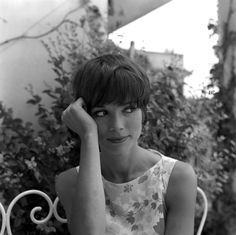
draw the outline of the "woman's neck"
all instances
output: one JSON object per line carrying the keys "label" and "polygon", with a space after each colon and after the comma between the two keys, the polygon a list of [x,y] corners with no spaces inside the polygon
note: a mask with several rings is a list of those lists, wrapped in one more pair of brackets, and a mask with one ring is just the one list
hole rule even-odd
{"label": "woman's neck", "polygon": [[152,162],[148,151],[138,146],[137,148],[133,149],[125,154],[116,155],[101,153],[101,163],[102,173],[105,178],[110,181],[118,183],[127,182],[135,178],[139,175],[146,171],[153,164]]}

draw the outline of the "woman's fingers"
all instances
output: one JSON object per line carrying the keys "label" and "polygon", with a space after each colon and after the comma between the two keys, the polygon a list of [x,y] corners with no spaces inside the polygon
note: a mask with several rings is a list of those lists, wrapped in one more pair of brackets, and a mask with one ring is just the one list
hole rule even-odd
{"label": "woman's fingers", "polygon": [[81,98],[77,99],[74,103],[71,104],[63,111],[62,116],[62,120],[64,121],[66,117],[70,116],[67,114],[70,112],[72,112],[72,113],[77,111],[83,107],[84,105],[85,107],[85,103],[83,99]]}
{"label": "woman's fingers", "polygon": [[73,103],[71,105],[78,108],[81,107],[85,106],[85,102],[84,102],[83,98],[79,97],[81,98],[79,98]]}
{"label": "woman's fingers", "polygon": [[97,127],[95,122],[92,118],[87,112],[86,109],[86,105],[83,99],[82,98],[78,98],[74,103],[70,104],[62,114],[62,121],[71,129],[81,136],[89,132],[95,132],[97,131]]}

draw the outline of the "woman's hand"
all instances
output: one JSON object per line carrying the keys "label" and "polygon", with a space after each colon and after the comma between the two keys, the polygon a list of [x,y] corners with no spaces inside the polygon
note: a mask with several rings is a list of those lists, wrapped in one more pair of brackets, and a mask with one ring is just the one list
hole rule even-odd
{"label": "woman's hand", "polygon": [[92,117],[88,114],[86,110],[85,111],[86,107],[84,100],[80,98],[68,106],[64,112],[63,111],[62,118],[63,122],[73,131],[77,133],[80,137],[82,139],[88,135],[92,134],[97,135],[97,127],[96,123]]}

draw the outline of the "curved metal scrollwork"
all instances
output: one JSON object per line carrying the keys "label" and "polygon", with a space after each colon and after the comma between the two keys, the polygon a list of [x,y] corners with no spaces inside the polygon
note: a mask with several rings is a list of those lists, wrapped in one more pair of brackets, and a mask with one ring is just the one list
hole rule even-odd
{"label": "curved metal scrollwork", "polygon": [[67,223],[67,219],[60,217],[58,213],[57,208],[59,202],[59,198],[57,196],[53,203],[47,194],[39,190],[29,190],[21,193],[13,199],[8,208],[6,213],[2,204],[0,202],[0,208],[2,220],[1,230],[0,231],[0,235],[4,235],[5,230],[7,229],[7,233],[8,235],[12,235],[11,227],[10,222],[10,218],[12,210],[15,204],[23,197],[34,194],[41,196],[47,201],[49,207],[49,211],[47,216],[44,218],[39,220],[35,218],[35,214],[43,209],[39,206],[33,208],[30,213],[30,218],[33,223],[38,224],[43,224],[48,222],[51,218],[53,214],[58,221],[62,223]]}
{"label": "curved metal scrollwork", "polygon": [[6,214],[3,206],[0,202],[0,208],[2,219],[2,223],[0,233],[0,235],[3,235],[6,227]]}
{"label": "curved metal scrollwork", "polygon": [[53,211],[53,204],[51,200],[48,195],[41,191],[37,190],[28,190],[24,192],[23,192],[14,198],[12,202],[10,204],[7,210],[6,217],[6,226],[8,235],[12,235],[10,223],[10,218],[11,212],[13,208],[17,201],[23,197],[28,195],[35,194],[42,196],[47,202],[49,207],[49,211],[47,216],[44,219],[38,220],[35,218],[35,213],[42,210],[42,207],[36,207],[31,210],[30,217],[32,222],[36,224],[43,224],[47,222],[48,222],[52,215]]}
{"label": "curved metal scrollwork", "polygon": [[201,194],[201,196],[203,200],[203,208],[204,208],[202,217],[200,223],[199,227],[198,228],[197,235],[201,235],[207,216],[208,210],[208,201],[206,195],[203,190],[199,187],[197,187],[197,191],[200,196]]}
{"label": "curved metal scrollwork", "polygon": [[59,200],[58,196],[54,201],[53,208],[54,211],[53,212],[55,217],[59,222],[63,223],[67,223],[67,219],[65,219],[59,216],[58,212],[57,211],[57,207]]}

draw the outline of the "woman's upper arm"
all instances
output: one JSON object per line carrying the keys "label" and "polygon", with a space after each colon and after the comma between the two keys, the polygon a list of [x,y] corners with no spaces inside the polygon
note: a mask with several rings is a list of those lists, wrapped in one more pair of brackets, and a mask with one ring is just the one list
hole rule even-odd
{"label": "woman's upper arm", "polygon": [[194,231],[194,225],[195,209],[197,189],[197,179],[193,169],[190,165],[179,161],[177,161],[170,177],[166,196],[167,214],[166,226],[166,230],[165,235],[193,235]]}
{"label": "woman's upper arm", "polygon": [[71,169],[65,171],[56,176],[55,181],[55,186],[57,194],[59,198],[59,200],[63,207],[65,211],[67,220],[70,218],[72,202],[74,193],[75,193],[75,187],[76,177],[77,173],[75,168],[71,168]]}

